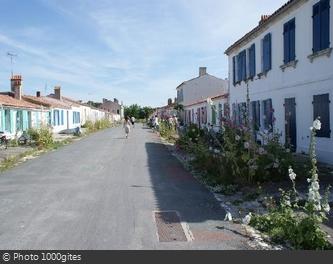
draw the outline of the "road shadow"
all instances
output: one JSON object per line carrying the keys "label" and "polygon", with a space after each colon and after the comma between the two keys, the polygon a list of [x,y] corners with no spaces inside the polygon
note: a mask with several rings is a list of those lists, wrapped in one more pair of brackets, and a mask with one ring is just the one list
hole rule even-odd
{"label": "road shadow", "polygon": [[178,211],[183,221],[190,223],[198,223],[212,220],[223,221],[225,216],[225,212],[213,195],[188,172],[183,167],[181,163],[175,158],[170,153],[162,143],[146,143],[146,150],[148,154],[148,163],[150,174],[151,182],[156,199],[157,207],[159,211]]}

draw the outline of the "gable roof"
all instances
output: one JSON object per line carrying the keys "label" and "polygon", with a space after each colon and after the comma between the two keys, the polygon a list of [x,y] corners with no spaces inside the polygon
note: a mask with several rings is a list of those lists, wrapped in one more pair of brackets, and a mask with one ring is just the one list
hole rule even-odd
{"label": "gable roof", "polygon": [[241,45],[245,42],[254,34],[258,32],[264,28],[270,23],[277,17],[285,12],[290,8],[303,0],[290,0],[287,2],[281,7],[277,10],[271,15],[265,18],[265,20],[260,23],[259,24],[259,25],[246,34],[229,47],[225,52],[226,55],[229,55],[232,51],[234,49]]}
{"label": "gable roof", "polygon": [[16,99],[9,95],[0,94],[0,104],[4,106],[6,106],[18,108],[38,109],[42,108],[39,105],[28,102],[24,100],[20,100]]}
{"label": "gable roof", "polygon": [[199,79],[205,77],[213,78],[218,80],[225,81],[226,81],[226,80],[216,77],[207,73],[207,74],[193,78],[187,81],[185,81],[179,85],[178,85],[176,89],[177,89],[186,84]]}
{"label": "gable roof", "polygon": [[229,94],[225,93],[227,94],[222,94],[211,97],[208,97],[206,99],[197,101],[189,104],[188,105],[184,105],[184,107],[190,107],[195,105],[200,104],[207,102],[207,99],[209,98],[214,101],[214,100],[221,99],[225,99],[229,97]]}
{"label": "gable roof", "polygon": [[55,108],[71,109],[70,108],[70,106],[64,102],[45,96],[36,97],[36,96],[25,95],[25,96],[21,97],[25,100],[32,103],[42,105],[46,107]]}

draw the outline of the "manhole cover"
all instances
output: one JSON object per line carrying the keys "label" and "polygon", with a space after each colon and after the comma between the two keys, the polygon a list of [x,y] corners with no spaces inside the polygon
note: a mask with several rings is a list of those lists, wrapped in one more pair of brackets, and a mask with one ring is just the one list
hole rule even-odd
{"label": "manhole cover", "polygon": [[163,212],[155,212],[155,215],[154,213],[156,223],[159,240],[161,242],[187,242],[188,240],[184,231],[179,215],[174,211],[167,211]]}

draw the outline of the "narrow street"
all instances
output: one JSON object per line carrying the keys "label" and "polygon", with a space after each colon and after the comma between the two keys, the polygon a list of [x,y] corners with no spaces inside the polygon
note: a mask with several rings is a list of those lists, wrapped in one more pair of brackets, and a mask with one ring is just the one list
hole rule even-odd
{"label": "narrow street", "polygon": [[[25,163],[0,175],[0,249],[7,249],[174,249],[248,249],[247,238],[243,235],[240,226],[224,222],[225,212],[210,192],[193,178],[160,142],[158,136],[149,129],[137,125],[126,141],[122,128],[115,128],[99,132],[72,144]],[[172,212],[164,216],[155,212]],[[172,242],[162,242],[171,238]],[[179,216],[182,224],[178,223]]]}

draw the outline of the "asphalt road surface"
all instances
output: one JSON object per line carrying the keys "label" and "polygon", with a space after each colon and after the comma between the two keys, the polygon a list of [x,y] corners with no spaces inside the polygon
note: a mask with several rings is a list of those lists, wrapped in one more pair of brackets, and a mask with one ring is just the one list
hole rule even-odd
{"label": "asphalt road surface", "polygon": [[[125,139],[123,128],[115,128],[99,132],[65,147],[24,163],[0,175],[0,249],[54,249],[79,249],[83,250],[96,249],[178,249],[248,249],[247,239],[240,226],[224,222],[225,212],[209,191],[195,180],[169,152],[152,131],[138,125],[131,132],[129,139]],[[171,218],[163,213],[156,216],[156,212],[171,212],[175,212]],[[162,242],[169,239],[172,241]]]}

